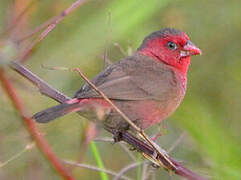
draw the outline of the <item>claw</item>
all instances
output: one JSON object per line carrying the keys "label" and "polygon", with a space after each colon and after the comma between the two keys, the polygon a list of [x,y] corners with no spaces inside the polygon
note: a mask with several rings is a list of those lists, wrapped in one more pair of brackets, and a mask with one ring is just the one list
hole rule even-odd
{"label": "claw", "polygon": [[118,130],[117,129],[114,133],[113,138],[115,143],[122,141],[122,132]]}

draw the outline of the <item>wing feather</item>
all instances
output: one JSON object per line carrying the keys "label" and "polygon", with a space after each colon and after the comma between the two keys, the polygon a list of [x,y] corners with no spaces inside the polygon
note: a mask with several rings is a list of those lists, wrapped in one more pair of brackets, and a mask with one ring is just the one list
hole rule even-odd
{"label": "wing feather", "polygon": [[[173,82],[174,75],[172,71],[167,68],[165,64],[158,62],[152,59],[140,56],[132,56],[111,65],[105,70],[96,76],[92,81],[97,87],[100,90],[108,97],[111,99],[120,100],[144,100],[153,99],[160,100],[170,92],[172,86],[171,85],[175,84],[175,79]],[[75,97],[81,98],[100,97],[100,95],[86,83],[82,87],[76,94]]]}

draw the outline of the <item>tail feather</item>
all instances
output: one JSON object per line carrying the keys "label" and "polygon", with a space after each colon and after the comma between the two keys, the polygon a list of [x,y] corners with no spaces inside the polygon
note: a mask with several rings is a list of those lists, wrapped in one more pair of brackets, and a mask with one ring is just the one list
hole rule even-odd
{"label": "tail feather", "polygon": [[35,119],[37,122],[42,123],[46,123],[53,120],[57,118],[65,115],[71,112],[75,112],[79,110],[80,105],[79,102],[74,102],[76,103],[68,104],[66,103],[57,105],[57,106],[52,107],[37,113],[31,118]]}

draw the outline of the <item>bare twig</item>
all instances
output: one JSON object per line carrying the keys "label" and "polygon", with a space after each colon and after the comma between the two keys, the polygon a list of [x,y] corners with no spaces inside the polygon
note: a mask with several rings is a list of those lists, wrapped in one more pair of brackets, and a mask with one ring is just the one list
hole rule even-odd
{"label": "bare twig", "polygon": [[113,179],[113,180],[117,180],[121,178],[124,174],[133,169],[144,163],[145,162],[136,162],[134,163],[133,163],[123,168]]}
{"label": "bare twig", "polygon": [[[67,164],[83,168],[85,168],[96,171],[101,171],[111,175],[116,176],[118,175],[118,173],[110,170],[101,168],[91,165],[79,163],[71,161],[64,160],[63,162]],[[130,180],[132,179],[123,175],[120,176],[120,177],[125,180]]]}
{"label": "bare twig", "polygon": [[[154,167],[153,169],[150,165],[146,164],[146,168],[147,167],[145,176],[142,177],[142,180],[149,180],[151,177],[152,176],[156,173],[154,173]],[[152,179],[154,179],[153,177]]]}
{"label": "bare twig", "polygon": [[[48,84],[33,73],[22,65],[22,64],[17,62],[11,61],[13,62],[10,62],[9,66],[16,71],[26,78],[39,88],[39,90],[42,94],[46,96],[54,99],[61,103],[65,102],[71,99],[58,91],[57,91],[52,87]],[[57,98],[52,98],[55,97]]]}
{"label": "bare twig", "polygon": [[35,46],[38,43],[44,38],[46,37],[49,32],[51,32],[60,21],[64,19],[63,18],[75,10],[80,6],[84,4],[87,0],[77,0],[69,7],[65,10],[61,12],[58,16],[52,19],[51,18],[51,23],[47,25],[48,27],[32,42],[27,48],[17,59],[22,62],[24,61],[27,56]]}
{"label": "bare twig", "polygon": [[[119,143],[118,143],[121,147],[129,156],[133,161],[136,161],[136,158],[135,157],[130,150],[126,145],[127,144],[125,144],[121,142]],[[98,138],[98,137],[94,139],[95,141],[104,142],[114,143],[114,142],[113,138],[106,137],[102,138]]]}
{"label": "bare twig", "polygon": [[9,34],[17,25],[21,20],[22,18],[34,4],[38,1],[40,0],[33,0],[29,2],[29,3],[24,9],[11,23],[0,35],[1,36],[6,35],[4,34]]}
{"label": "bare twig", "polygon": [[146,180],[147,175],[148,165],[147,163],[143,163],[142,168],[142,177],[141,175],[142,179],[142,180]]}
{"label": "bare twig", "polygon": [[[122,135],[122,140],[126,142],[131,145],[139,151],[149,155],[151,156],[155,151],[155,149],[149,145],[147,144],[135,137],[131,134],[127,132],[124,132]],[[181,164],[169,157],[168,157],[171,162],[177,167],[176,171],[173,172],[176,173],[176,174],[186,178],[186,179],[193,180],[204,180],[207,178],[204,178],[195,173],[181,165]],[[163,157],[158,156],[156,158],[161,161],[163,162],[161,163],[168,163],[161,158]],[[105,129],[110,132],[111,132],[111,129]],[[113,131],[112,133],[114,133]]]}
{"label": "bare twig", "polygon": [[127,54],[123,48],[119,43],[113,43],[114,46],[117,47],[123,56],[127,56]]}
{"label": "bare twig", "polygon": [[27,144],[24,148],[24,149],[17,153],[7,160],[3,162],[0,162],[0,168],[1,168],[7,165],[7,164],[21,156],[22,154],[31,149],[34,147],[34,143],[29,143],[31,144]]}
{"label": "bare twig", "polygon": [[184,131],[178,138],[167,151],[169,153],[171,153],[181,142],[182,141],[186,134]]}
{"label": "bare twig", "polygon": [[136,157],[134,156],[132,151],[130,151],[130,149],[126,146],[127,145],[123,143],[119,143],[119,144],[122,148],[133,161],[136,161]]}
{"label": "bare twig", "polygon": [[69,8],[61,12],[60,14],[53,17],[49,19],[48,20],[31,31],[27,33],[17,40],[15,41],[18,43],[19,43],[24,40],[34,35],[39,32],[43,29],[51,24],[55,23],[58,19],[67,15],[73,11],[85,2],[88,0],[79,0],[75,2],[74,2]]}
{"label": "bare twig", "polygon": [[100,138],[101,137],[96,137],[94,140],[94,141],[99,142],[105,142],[114,143],[114,142],[113,138],[106,137]]}
{"label": "bare twig", "polygon": [[[175,173],[190,180],[204,180],[206,179],[202,177],[188,169],[184,167],[179,163],[168,156],[165,158],[168,158],[168,161],[161,156],[158,155],[154,158],[156,158],[156,160],[160,161],[166,166],[164,167],[169,167],[169,160],[173,164],[174,164],[176,168],[173,173]],[[156,149],[137,138],[131,134],[127,132],[123,132],[121,140],[126,142],[132,146],[139,151],[151,157],[155,154]],[[54,96],[62,93],[59,92],[50,86],[49,85],[45,86],[39,85],[47,89],[42,89],[43,92],[54,92],[56,93],[51,93],[49,94],[54,95],[50,98],[54,99],[59,102],[64,103],[63,98],[60,96]],[[26,71],[26,67],[25,69],[24,66],[20,66],[18,63],[14,65],[16,66],[11,66],[11,68],[15,70],[23,76],[28,78],[29,80],[29,75],[27,74],[31,71]],[[31,81],[35,84],[41,84],[43,80],[39,81],[40,77],[39,79],[36,75],[31,77]],[[108,131],[113,134],[116,133],[112,130],[114,129],[110,129],[104,128]],[[69,97],[65,96],[67,100]]]}
{"label": "bare twig", "polygon": [[109,44],[111,37],[111,33],[112,29],[111,24],[111,14],[112,13],[108,12],[108,23],[107,21],[109,28],[107,33],[106,42],[104,54],[104,69],[106,66],[107,65],[109,64],[107,63],[106,60],[108,56]]}
{"label": "bare twig", "polygon": [[34,121],[26,114],[22,100],[19,97],[11,83],[8,79],[3,68],[1,68],[0,71],[0,80],[5,91],[8,95],[16,109],[25,123],[29,132],[42,152],[43,152],[48,159],[51,164],[62,177],[67,180],[74,180],[74,179],[65,168],[59,160],[43,136],[38,129]]}
{"label": "bare twig", "polygon": [[104,62],[106,65],[107,66],[111,65],[112,63],[112,62],[109,58],[104,56],[105,55],[99,55],[100,58],[104,60]]}
{"label": "bare twig", "polygon": [[57,19],[59,15],[55,16],[49,19],[42,24],[36,27],[36,28],[25,34],[21,37],[15,40],[17,44],[18,44],[27,39],[31,37],[42,30],[49,25],[55,21],[57,20],[55,19]]}

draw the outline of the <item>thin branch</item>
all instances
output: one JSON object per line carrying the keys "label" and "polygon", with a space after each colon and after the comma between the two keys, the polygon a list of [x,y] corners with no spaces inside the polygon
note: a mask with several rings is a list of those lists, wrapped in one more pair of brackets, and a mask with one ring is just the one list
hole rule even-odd
{"label": "thin branch", "polygon": [[108,20],[107,24],[109,28],[107,32],[106,39],[106,43],[104,53],[104,69],[106,66],[107,65],[109,64],[106,62],[107,56],[108,58],[109,43],[110,42],[112,29],[111,24],[111,14],[112,13],[108,12]]}
{"label": "thin branch", "polygon": [[[155,154],[156,149],[127,132],[122,132],[122,135],[121,140],[124,141],[132,146],[137,150],[150,157],[153,157],[153,154]],[[168,162],[171,161],[173,165],[174,164],[176,168],[173,173],[175,173],[190,180],[204,180],[206,179],[202,177],[188,169],[184,167],[179,163],[168,156],[168,161],[161,156],[158,155],[154,158],[158,161],[162,162],[165,166],[165,167],[169,167],[169,166]],[[59,92],[50,86],[49,85],[45,86],[40,85],[40,87],[43,87],[47,89],[42,89],[42,92],[54,92],[56,93],[51,93],[52,97],[50,98],[54,99],[59,102],[64,103],[63,99],[58,96],[54,96],[62,93]],[[21,65],[21,67],[17,62],[16,66],[10,66],[11,68],[15,70],[19,73],[24,77],[29,78],[28,72],[31,72],[28,70],[27,72],[25,67]],[[36,75],[32,77],[31,81],[35,84],[41,84],[42,80],[40,82],[39,79]],[[115,133],[113,129],[110,129],[104,128],[108,131],[113,134]],[[69,97],[65,96],[67,100]]]}
{"label": "thin branch", "polygon": [[27,144],[24,148],[24,149],[17,153],[7,160],[1,163],[0,161],[0,168],[4,167],[6,165],[12,161],[16,159],[22,155],[22,154],[31,149],[34,147],[34,143],[29,143],[31,144]]}
{"label": "thin branch", "polygon": [[29,2],[29,3],[24,9],[11,23],[0,35],[1,36],[6,35],[4,34],[9,34],[17,25],[21,20],[22,18],[34,4],[38,1],[40,0],[33,0]]}
{"label": "thin branch", "polygon": [[122,148],[133,161],[136,161],[136,157],[134,156],[132,151],[130,151],[130,150],[126,145],[126,144],[120,142],[119,144]]}
{"label": "thin branch", "polygon": [[[79,163],[71,161],[63,160],[64,163],[75,166],[83,168],[85,168],[96,171],[104,172],[113,176],[117,176],[118,174],[118,173],[107,169],[99,168],[95,166],[86,164]],[[132,179],[123,175],[121,175],[121,178],[125,180],[130,180]]]}
{"label": "thin branch", "polygon": [[17,59],[22,62],[24,61],[27,56],[35,46],[38,43],[48,35],[48,33],[52,31],[60,21],[62,21],[64,17],[68,15],[75,10],[80,6],[84,4],[87,0],[78,0],[73,3],[72,3],[70,7],[69,7],[65,10],[60,13],[57,17],[51,18],[50,24],[48,24],[46,29],[30,44],[26,49]]}
{"label": "thin branch", "polygon": [[25,123],[29,132],[35,141],[39,148],[45,155],[48,159],[51,164],[58,173],[61,176],[66,180],[74,180],[74,179],[65,168],[56,156],[52,149],[47,142],[41,133],[38,129],[35,123],[26,113],[24,107],[23,102],[18,96],[12,84],[8,79],[3,68],[1,68],[0,71],[0,79],[3,88],[8,95],[16,109]]}
{"label": "thin branch", "polygon": [[178,138],[167,151],[169,153],[171,153],[182,141],[186,134],[184,131]]}
{"label": "thin branch", "polygon": [[[156,173],[154,173],[154,168],[152,168],[149,164],[147,167],[147,171],[145,175],[145,177],[141,177],[144,179],[142,180],[149,180],[151,177],[152,176]],[[154,179],[153,177],[152,179]],[[170,175],[170,177],[171,177],[171,176]]]}
{"label": "thin branch", "polygon": [[[119,143],[118,143],[122,149],[126,152],[133,161],[136,161],[136,158],[135,157],[130,150],[126,145],[127,144],[125,144],[121,142]],[[98,137],[94,139],[94,141],[105,142],[114,143],[114,142],[113,138],[106,137],[104,138],[98,138]]]}
{"label": "thin branch", "polygon": [[[84,3],[80,0],[78,1],[77,1],[70,6],[70,8],[75,4],[74,8],[70,11],[65,12],[67,11],[65,10],[60,13],[60,14],[53,17],[49,19],[40,25],[36,27],[36,28],[25,34],[20,38],[16,40],[17,43],[21,43],[24,40],[31,37],[32,36],[39,32],[46,27],[53,23],[57,21],[60,17],[65,16],[70,13],[71,13],[71,11],[75,10],[75,6],[76,8]],[[81,4],[78,4],[79,3]]]}
{"label": "thin branch", "polygon": [[124,174],[133,169],[144,163],[145,162],[136,162],[134,163],[133,163],[123,168],[113,179],[113,180],[117,180],[121,178]]}
{"label": "thin branch", "polygon": [[100,138],[101,137],[96,137],[94,140],[94,141],[99,142],[105,142],[114,143],[114,142],[113,138],[106,137]]}
{"label": "thin branch", "polygon": [[147,163],[143,163],[142,168],[142,177],[141,175],[142,179],[140,180],[146,180],[147,179],[147,175],[148,165]]}
{"label": "thin branch", "polygon": [[56,90],[48,84],[33,73],[20,63],[12,61],[9,65],[12,69],[19,73],[30,81],[39,88],[39,91],[44,95],[58,101],[58,102],[62,103],[67,101],[71,99],[60,92]]}
{"label": "thin branch", "polygon": [[50,25],[51,23],[55,22],[59,15],[58,15],[56,16],[55,16],[49,19],[42,24],[36,27],[36,28],[25,34],[21,37],[15,40],[17,44],[18,44],[25,40],[26,39],[30,38],[31,37],[42,30],[46,27]]}
{"label": "thin branch", "polygon": [[114,46],[118,48],[118,49],[125,58],[127,55],[128,55],[123,48],[119,43],[113,43]]}
{"label": "thin branch", "polygon": [[[123,132],[125,133],[122,133],[122,141],[124,141],[131,145],[137,150],[145,154],[152,155],[154,154],[155,150],[149,145],[137,138],[131,134],[127,132]],[[169,160],[178,168],[173,172],[176,174],[186,178],[190,180],[204,180],[207,178],[202,177],[199,175],[186,168],[183,166],[178,162],[169,157]],[[160,156],[156,156],[157,160],[162,161],[162,163],[166,163]],[[105,129],[113,134],[114,134],[114,131],[110,129]]]}
{"label": "thin branch", "polygon": [[106,65],[107,66],[111,65],[112,63],[112,62],[109,58],[104,56],[105,55],[99,55],[100,58],[104,60],[104,62]]}

